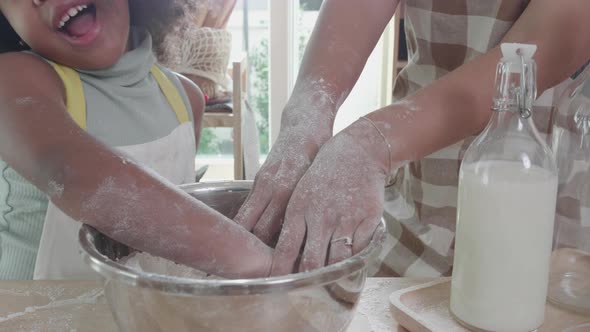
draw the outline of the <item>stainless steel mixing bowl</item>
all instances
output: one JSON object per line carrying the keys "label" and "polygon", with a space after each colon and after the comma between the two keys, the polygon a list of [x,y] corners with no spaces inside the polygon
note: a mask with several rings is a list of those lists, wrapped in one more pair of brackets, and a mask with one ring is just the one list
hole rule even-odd
{"label": "stainless steel mixing bowl", "polygon": [[[323,331],[344,331],[351,321],[367,276],[367,268],[378,253],[385,233],[385,226],[383,222],[376,231],[370,244],[358,254],[339,263],[308,272],[270,278],[235,280],[190,279],[151,274],[135,270],[118,263],[119,259],[135,251],[105,236],[89,226],[83,226],[79,235],[84,257],[87,263],[102,276],[105,283],[105,293],[118,326],[123,331]],[[182,187],[186,192],[227,216],[233,217],[247,196],[252,184],[245,181],[193,184]]]}

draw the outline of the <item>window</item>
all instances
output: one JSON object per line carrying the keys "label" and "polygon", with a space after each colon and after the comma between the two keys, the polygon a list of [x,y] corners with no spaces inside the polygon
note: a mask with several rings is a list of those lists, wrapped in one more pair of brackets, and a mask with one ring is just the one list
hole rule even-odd
{"label": "window", "polygon": [[[269,85],[268,81],[269,11],[268,0],[238,0],[235,8],[228,22],[227,29],[232,35],[232,59],[236,59],[244,50],[248,49],[250,69],[249,73],[250,81],[250,94],[249,99],[256,116],[256,123],[260,140],[260,153],[263,160],[268,151],[269,132],[268,117]],[[209,167],[205,176],[204,180],[220,180],[233,178],[233,159],[232,130],[228,128],[204,128],[202,132],[198,155],[196,160],[197,168],[207,165]]]}

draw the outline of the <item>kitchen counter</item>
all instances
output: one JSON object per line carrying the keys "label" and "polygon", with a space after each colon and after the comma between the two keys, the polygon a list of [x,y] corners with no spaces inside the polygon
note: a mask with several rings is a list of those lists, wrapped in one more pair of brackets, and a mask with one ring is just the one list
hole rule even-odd
{"label": "kitchen counter", "polygon": [[[99,282],[89,281],[0,281],[0,331],[42,331],[91,332],[118,331],[102,291],[102,286]],[[369,278],[364,289],[355,317],[347,332],[407,332],[399,326],[392,317],[389,308],[389,295],[394,291],[429,281],[428,279],[386,278]]]}

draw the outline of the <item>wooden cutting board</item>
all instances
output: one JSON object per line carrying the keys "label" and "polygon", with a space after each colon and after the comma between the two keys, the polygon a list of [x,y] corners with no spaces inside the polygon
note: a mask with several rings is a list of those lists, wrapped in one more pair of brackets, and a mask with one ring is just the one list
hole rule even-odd
{"label": "wooden cutting board", "polygon": [[[411,332],[468,332],[469,330],[458,324],[452,317],[449,309],[451,284],[450,279],[443,279],[393,292],[390,296],[390,309],[397,322]],[[546,309],[545,322],[538,332],[590,332],[590,317],[566,311],[547,302]]]}

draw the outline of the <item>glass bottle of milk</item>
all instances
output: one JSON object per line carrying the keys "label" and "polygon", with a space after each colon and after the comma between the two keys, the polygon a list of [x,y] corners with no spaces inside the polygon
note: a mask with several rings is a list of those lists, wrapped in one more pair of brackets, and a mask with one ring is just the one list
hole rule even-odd
{"label": "glass bottle of milk", "polygon": [[512,44],[501,44],[503,57],[497,66],[492,118],[485,129],[470,146],[465,155],[460,169],[455,250],[451,297],[451,311],[455,318],[472,329],[482,331],[523,332],[534,331],[543,324],[547,291],[557,191],[557,170],[555,161],[548,147],[539,134],[532,120],[531,108],[536,97],[536,65],[532,57],[536,50],[536,45]]}

